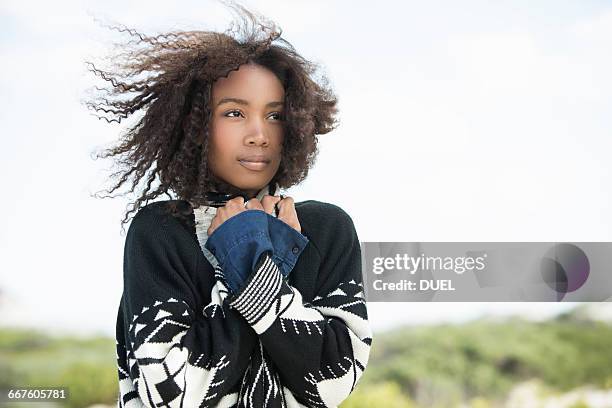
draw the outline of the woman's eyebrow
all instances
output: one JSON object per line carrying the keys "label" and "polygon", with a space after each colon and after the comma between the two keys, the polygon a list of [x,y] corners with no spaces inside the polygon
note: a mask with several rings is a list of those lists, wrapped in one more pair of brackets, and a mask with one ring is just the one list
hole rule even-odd
{"label": "woman's eyebrow", "polygon": [[[217,103],[217,107],[224,103],[234,102],[235,103],[248,106],[249,102],[243,99],[238,98],[226,97],[227,98],[223,98]],[[266,107],[274,107],[283,105],[283,101],[274,101],[267,104],[266,103]]]}

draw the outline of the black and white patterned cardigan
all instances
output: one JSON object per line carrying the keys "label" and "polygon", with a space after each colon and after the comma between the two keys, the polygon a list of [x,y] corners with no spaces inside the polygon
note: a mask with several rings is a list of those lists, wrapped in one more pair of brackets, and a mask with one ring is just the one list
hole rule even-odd
{"label": "black and white patterned cardigan", "polygon": [[192,208],[187,201],[178,201],[192,215],[186,221],[167,213],[163,208],[169,201],[153,202],[142,208],[133,219],[126,237],[124,257],[124,288],[118,312],[116,333],[119,388],[118,407],[335,407],[352,392],[367,366],[372,339],[362,281],[360,245],[352,220],[341,208],[332,204],[309,200],[295,204],[302,231],[309,241],[288,278],[283,276],[270,257],[262,256],[242,291],[231,301],[221,268],[204,246],[207,230],[216,209],[209,207]]}

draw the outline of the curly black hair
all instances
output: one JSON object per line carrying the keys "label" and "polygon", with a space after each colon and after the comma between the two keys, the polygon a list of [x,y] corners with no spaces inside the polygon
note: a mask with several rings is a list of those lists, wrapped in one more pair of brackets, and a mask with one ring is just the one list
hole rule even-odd
{"label": "curly black hair", "polygon": [[[118,122],[139,110],[144,113],[135,125],[128,128],[117,145],[98,154],[96,158],[114,157],[121,169],[112,174],[111,178],[120,180],[106,193],[111,194],[132,178],[131,193],[146,174],[146,187],[122,221],[122,226],[129,221],[129,215],[159,195],[173,192],[178,200],[185,200],[200,206],[204,199],[204,193],[211,190],[232,192],[234,188],[217,179],[210,173],[207,162],[209,125],[211,110],[212,87],[216,79],[227,76],[243,64],[254,63],[269,69],[278,77],[285,89],[284,134],[281,164],[272,181],[286,188],[301,182],[307,175],[318,153],[316,135],[328,133],[337,126],[337,99],[323,74],[317,81],[318,66],[300,56],[289,42],[281,38],[281,31],[276,24],[236,3],[224,1],[239,16],[224,33],[212,31],[174,31],[154,36],[147,36],[125,26],[113,24],[103,26],[137,38],[124,44],[114,44],[127,51],[112,56],[112,70],[102,70],[86,60],[88,70],[105,80],[110,89],[94,87],[107,93],[106,97],[97,96],[83,102],[90,109],[95,110],[95,116],[108,122]],[[143,50],[128,47],[135,42],[144,46]],[[150,189],[158,176],[159,187]],[[134,77],[148,74],[143,80]]]}

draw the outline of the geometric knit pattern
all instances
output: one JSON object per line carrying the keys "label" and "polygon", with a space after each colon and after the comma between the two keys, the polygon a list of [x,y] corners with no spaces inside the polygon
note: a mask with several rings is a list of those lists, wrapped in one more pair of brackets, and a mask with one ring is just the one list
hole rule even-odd
{"label": "geometric knit pattern", "polygon": [[[337,240],[338,251],[330,255],[329,277],[309,304],[298,289],[292,286],[268,253],[262,256],[240,292],[234,294],[229,291],[221,267],[216,265],[207,303],[198,306],[198,296],[193,294],[190,279],[202,270],[202,260],[192,261],[193,242],[187,246],[185,235],[170,222],[159,236],[152,232],[161,223],[142,215],[139,223],[134,219],[126,240],[125,285],[117,321],[117,361],[120,391],[116,407],[336,407],[353,391],[367,366],[372,339],[361,275],[359,246],[353,229],[350,241]],[[195,242],[195,248],[201,248],[202,242]],[[350,222],[343,230],[353,228]]]}
{"label": "geometric knit pattern", "polygon": [[230,307],[238,310],[260,337],[268,332],[276,333],[264,337],[264,341],[276,336],[279,328],[295,347],[299,349],[301,341],[305,344],[318,342],[323,339],[325,330],[330,330],[325,326],[336,325],[338,330],[350,339],[350,347],[346,347],[345,354],[335,361],[322,359],[318,362],[310,362],[315,369],[305,373],[302,385],[305,399],[309,407],[323,407],[336,406],[350,394],[364,371],[368,361],[372,335],[368,321],[363,316],[367,314],[362,284],[353,281],[341,283],[337,289],[321,298],[311,305],[304,305],[300,292],[288,284],[270,257],[266,254],[244,290],[230,303]]}

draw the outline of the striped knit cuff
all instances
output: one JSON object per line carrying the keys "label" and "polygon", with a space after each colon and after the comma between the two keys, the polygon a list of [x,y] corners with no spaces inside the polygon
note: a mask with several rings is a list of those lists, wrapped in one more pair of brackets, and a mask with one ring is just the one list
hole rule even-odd
{"label": "striped knit cuff", "polygon": [[254,273],[250,275],[243,289],[228,299],[230,307],[236,309],[255,330],[259,335],[269,327],[269,324],[263,324],[262,320],[278,296],[282,286],[283,281],[282,275],[278,267],[273,261],[270,252],[264,252],[261,256]]}

